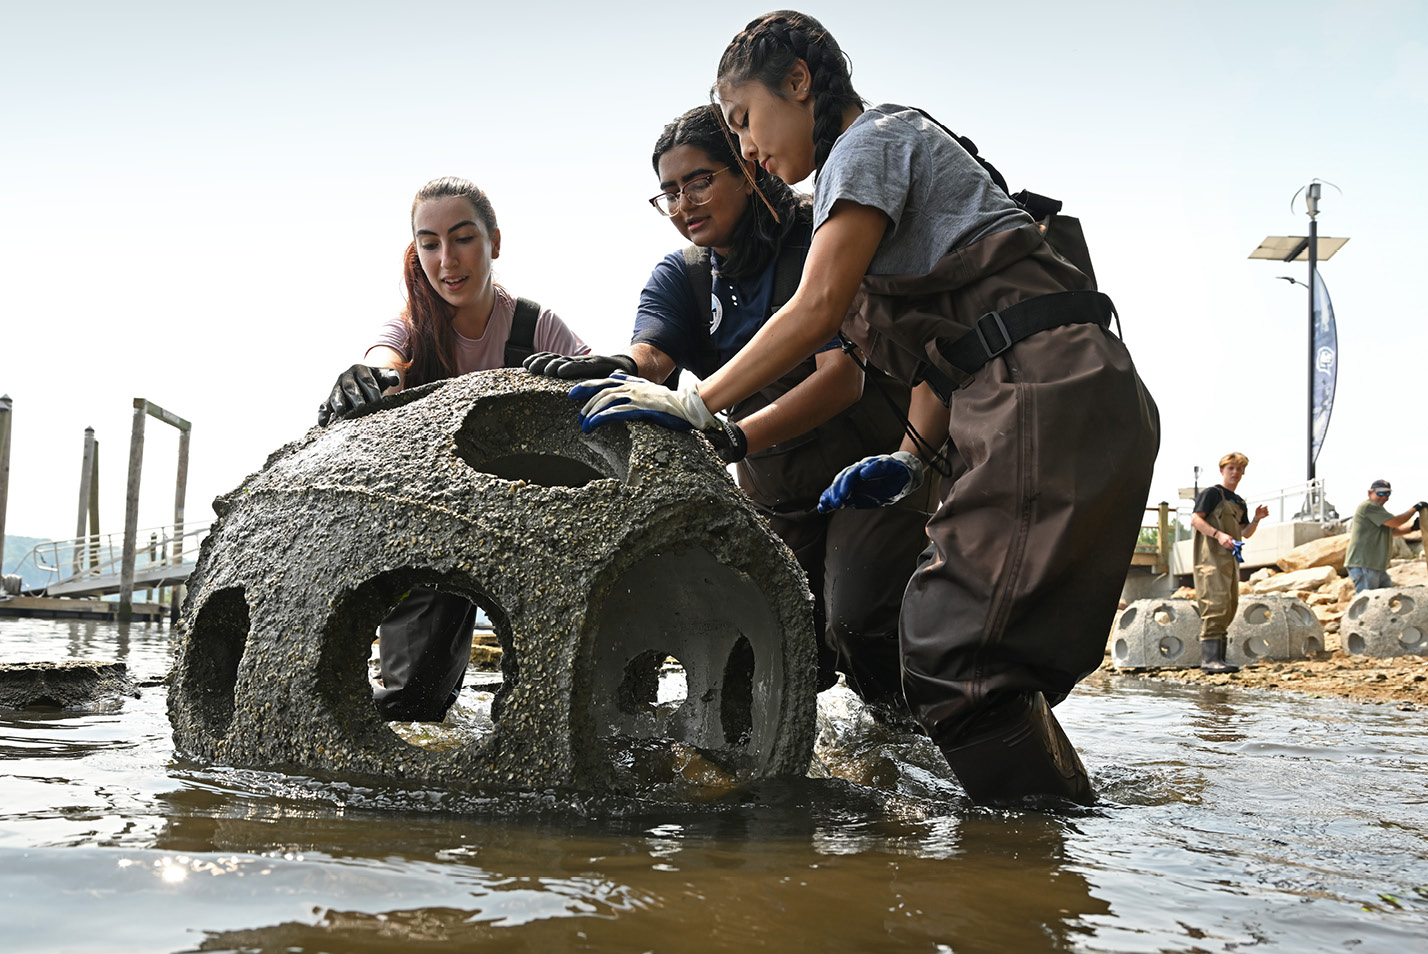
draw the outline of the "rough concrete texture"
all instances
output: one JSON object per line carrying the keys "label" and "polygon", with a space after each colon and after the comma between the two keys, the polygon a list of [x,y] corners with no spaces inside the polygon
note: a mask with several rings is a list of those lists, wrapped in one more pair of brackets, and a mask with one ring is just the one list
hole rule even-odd
{"label": "rough concrete texture", "polygon": [[[1201,663],[1199,644],[1200,620],[1195,601],[1186,599],[1150,599],[1133,602],[1115,618],[1110,645],[1112,665],[1119,668],[1198,667]],[[1308,606],[1293,596],[1241,596],[1237,614],[1227,633],[1227,661],[1235,665],[1246,665],[1262,660],[1302,659],[1325,649],[1323,627]]]}
{"label": "rough concrete texture", "polygon": [[[386,398],[372,412],[309,431],[214,505],[219,517],[201,551],[184,608],[185,632],[168,699],[176,746],[188,756],[231,764],[358,772],[443,784],[533,789],[608,786],[611,758],[657,734],[701,747],[746,778],[805,773],[813,744],[815,697],[811,599],[796,561],[741,494],[702,437],[649,425],[610,425],[582,435],[566,384],[512,369],[471,374]],[[366,663],[377,624],[404,592],[418,583],[462,594],[483,608],[501,642],[503,679],[490,737],[456,751],[432,751],[403,742],[379,717],[371,701]],[[667,653],[686,669],[688,698],[673,716],[657,718],[650,675]]]}
{"label": "rough concrete texture", "polygon": [[1349,654],[1382,657],[1409,655],[1428,655],[1428,587],[1415,586],[1366,590],[1353,599],[1341,621],[1340,636],[1341,649]]}
{"label": "rough concrete texture", "polygon": [[1144,599],[1133,602],[1118,614],[1114,623],[1110,647],[1113,666],[1124,668],[1169,667],[1200,665],[1198,641],[1200,620],[1193,601],[1182,599]]}
{"label": "rough concrete texture", "polygon": [[123,663],[86,660],[71,660],[62,662],[45,662],[0,664],[0,709],[22,709],[44,707],[91,712],[106,712],[121,708],[124,698],[138,695]]}
{"label": "rough concrete texture", "polygon": [[1227,661],[1235,665],[1244,665],[1263,660],[1282,660],[1303,659],[1325,650],[1324,627],[1308,606],[1297,597],[1268,595],[1241,595],[1237,615],[1228,630]]}

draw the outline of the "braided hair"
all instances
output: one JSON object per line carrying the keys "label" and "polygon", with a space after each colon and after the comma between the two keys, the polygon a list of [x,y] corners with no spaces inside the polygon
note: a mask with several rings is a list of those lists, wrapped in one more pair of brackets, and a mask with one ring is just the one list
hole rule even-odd
{"label": "braided hair", "polygon": [[[452,324],[456,309],[442,297],[431,284],[421,266],[415,240],[403,252],[403,277],[407,292],[407,306],[401,316],[407,332],[408,361],[397,363],[404,375],[406,388],[455,376],[457,372]],[[430,200],[451,197],[462,197],[470,203],[475,214],[485,227],[488,238],[494,238],[497,228],[497,221],[490,199],[484,191],[470,181],[453,176],[430,181],[419,190],[414,199],[411,212],[413,223],[418,207]]]}
{"label": "braided hair", "polygon": [[737,85],[756,80],[776,94],[781,96],[780,85],[798,59],[804,60],[810,75],[810,90],[813,97],[813,129],[815,170],[821,171],[836,140],[842,131],[844,113],[850,107],[864,107],[864,102],[852,87],[849,62],[834,37],[813,17],[792,10],[783,10],[767,14],[750,22],[727,46],[719,61],[717,85]]}
{"label": "braided hair", "polygon": [[762,201],[751,202],[735,226],[729,242],[729,254],[721,266],[721,273],[732,281],[758,274],[776,255],[795,224],[811,225],[811,203],[775,176],[756,166],[750,171],[750,164],[738,158],[716,107],[706,105],[689,110],[664,127],[655,144],[651,161],[658,176],[660,159],[673,148],[686,145],[701,150],[713,160],[742,171],[762,197]]}

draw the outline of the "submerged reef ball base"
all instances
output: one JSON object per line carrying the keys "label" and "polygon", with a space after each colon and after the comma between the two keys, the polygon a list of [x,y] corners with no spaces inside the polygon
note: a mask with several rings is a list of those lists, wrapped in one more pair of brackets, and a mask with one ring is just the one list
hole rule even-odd
{"label": "submerged reef ball base", "polygon": [[[219,515],[192,576],[184,613],[186,629],[168,700],[176,747],[190,757],[236,765],[367,773],[444,785],[527,789],[608,787],[619,759],[667,739],[680,750],[696,747],[737,779],[803,774],[809,765],[816,716],[811,598],[792,554],[766,527],[702,437],[646,425],[613,425],[582,435],[565,384],[511,369],[470,374],[385,398],[372,412],[316,429],[272,455],[262,470],[214,504]],[[461,594],[482,607],[502,645],[502,685],[493,705],[494,732],[463,747],[438,752],[407,743],[382,721],[372,701],[367,667],[376,627],[390,607],[416,584]],[[672,714],[655,703],[659,669],[668,655],[684,666],[687,698]]]}

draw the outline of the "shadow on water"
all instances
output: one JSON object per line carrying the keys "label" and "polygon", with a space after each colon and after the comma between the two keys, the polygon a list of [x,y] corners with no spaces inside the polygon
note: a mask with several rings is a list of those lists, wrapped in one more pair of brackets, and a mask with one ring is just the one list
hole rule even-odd
{"label": "shadow on water", "polygon": [[[1168,685],[1134,677],[1097,678],[1058,709],[1101,791],[1099,805],[1062,814],[982,810],[969,805],[928,740],[875,723],[844,689],[820,697],[819,744],[809,778],[700,792],[673,783],[638,799],[542,793],[514,796],[191,764],[173,755],[161,679],[173,659],[167,629],[135,626],[123,633],[123,658],[144,690],[116,713],[0,712],[0,886],[7,951],[458,951],[712,951],[814,947],[830,951],[1419,951],[1428,932],[1428,750],[1422,715],[1306,698]],[[0,621],[0,660],[119,657],[120,633],[109,625]]]}

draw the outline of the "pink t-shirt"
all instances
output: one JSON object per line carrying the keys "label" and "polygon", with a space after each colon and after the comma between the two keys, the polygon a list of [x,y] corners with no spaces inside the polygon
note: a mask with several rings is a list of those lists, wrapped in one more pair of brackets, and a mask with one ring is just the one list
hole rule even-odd
{"label": "pink t-shirt", "polygon": [[[511,331],[516,305],[515,298],[500,285],[493,283],[496,299],[484,336],[475,340],[454,333],[458,373],[499,368],[504,367],[505,357],[504,350]],[[589,347],[550,310],[543,307],[537,319],[534,338],[534,349],[566,355],[580,355],[589,353]],[[372,348],[383,346],[391,348],[401,354],[404,360],[410,360],[405,325],[400,315],[384,323]]]}

